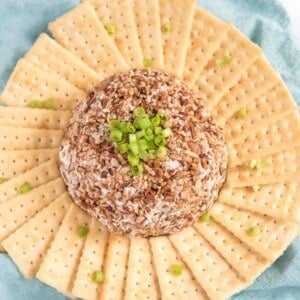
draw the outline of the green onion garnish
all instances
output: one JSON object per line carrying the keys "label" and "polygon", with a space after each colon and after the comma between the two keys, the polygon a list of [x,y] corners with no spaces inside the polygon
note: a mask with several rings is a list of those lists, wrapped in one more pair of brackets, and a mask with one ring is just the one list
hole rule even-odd
{"label": "green onion garnish", "polygon": [[148,68],[152,66],[153,64],[153,60],[150,58],[144,58],[143,63],[144,67]]}
{"label": "green onion garnish", "polygon": [[20,195],[21,194],[24,194],[32,190],[34,188],[27,182],[26,182],[20,186],[18,191]]}
{"label": "green onion garnish", "polygon": [[139,165],[140,161],[140,159],[139,155],[135,155],[132,153],[131,152],[128,156],[128,160],[130,165],[132,166],[136,166]]}
{"label": "green onion garnish", "polygon": [[122,131],[121,131],[117,129],[113,129],[112,131],[111,129],[110,138],[113,142],[119,142],[121,141],[123,136]]}
{"label": "green onion garnish", "polygon": [[237,112],[236,115],[236,116],[241,119],[245,119],[248,115],[248,109],[245,107],[240,108]]}
{"label": "green onion garnish", "polygon": [[98,283],[102,283],[104,281],[105,275],[103,271],[94,271],[92,275],[92,278],[93,282]]}
{"label": "green onion garnish", "polygon": [[264,160],[258,159],[252,159],[249,164],[250,169],[255,170],[261,170],[265,168],[267,164],[266,163]]}
{"label": "green onion garnish", "polygon": [[118,120],[114,120],[116,119],[110,121],[110,129],[116,128],[117,130],[119,127],[121,122]]}
{"label": "green onion garnish", "polygon": [[55,99],[51,97],[50,97],[45,100],[34,100],[28,104],[28,107],[32,108],[47,109],[54,109],[55,101]]}
{"label": "green onion garnish", "polygon": [[157,115],[151,119],[151,122],[154,127],[155,127],[159,126],[161,122],[161,118],[160,115]]}
{"label": "green onion garnish", "polygon": [[141,117],[145,116],[145,112],[144,108],[140,107],[138,107],[134,110],[133,115],[134,113],[134,117]]}
{"label": "green onion garnish", "polygon": [[117,145],[117,148],[120,153],[123,154],[127,153],[129,150],[129,145],[126,143],[121,143]]}
{"label": "green onion garnish", "polygon": [[171,273],[175,276],[179,276],[181,275],[183,270],[183,266],[182,265],[174,264],[176,265],[172,265],[170,269]]}
{"label": "green onion garnish", "polygon": [[150,117],[137,117],[134,121],[134,123],[133,123],[136,129],[144,129],[144,130],[152,126],[152,124],[149,118]]}
{"label": "green onion garnish", "polygon": [[141,163],[137,165],[131,165],[130,169],[133,176],[138,176],[142,175],[144,169],[142,164]]}
{"label": "green onion garnish", "polygon": [[107,32],[109,35],[113,35],[117,32],[117,28],[115,24],[112,23],[107,25],[106,24],[105,28]]}
{"label": "green onion garnish", "polygon": [[228,56],[224,56],[222,59],[217,62],[218,66],[222,67],[226,66],[231,62],[231,58]]}
{"label": "green onion garnish", "polygon": [[255,236],[259,235],[260,231],[259,228],[254,226],[255,227],[251,227],[247,229],[246,234],[251,237],[255,237]]}
{"label": "green onion garnish", "polygon": [[200,222],[206,223],[210,221],[211,217],[208,213],[205,213],[201,215],[199,219]]}
{"label": "green onion garnish", "polygon": [[87,236],[89,232],[89,228],[88,228],[85,226],[78,226],[76,231],[77,235],[81,237],[85,237]]}
{"label": "green onion garnish", "polygon": [[142,162],[151,159],[164,159],[167,155],[167,139],[172,133],[170,129],[165,127],[165,120],[167,120],[166,116],[159,113],[151,117],[142,107],[138,107],[133,111],[134,118],[132,122],[125,122],[114,119],[109,122],[110,134],[110,140],[114,143],[117,150],[122,154],[126,154],[130,167],[131,172],[133,176],[138,176],[142,174],[144,169]]}
{"label": "green onion garnish", "polygon": [[138,155],[139,153],[139,147],[137,142],[131,142],[133,143],[129,143],[129,148],[130,152],[134,155]]}
{"label": "green onion garnish", "polygon": [[162,158],[166,157],[167,153],[167,148],[163,146],[160,146],[156,151],[156,157],[158,158]]}
{"label": "green onion garnish", "polygon": [[161,28],[163,33],[167,33],[171,32],[172,28],[171,24],[167,23],[169,24],[165,24],[161,26],[163,27]]}
{"label": "green onion garnish", "polygon": [[158,127],[160,126],[154,128],[154,134],[156,135],[160,135],[162,132],[162,127]]}
{"label": "green onion garnish", "polygon": [[4,177],[0,177],[0,184],[4,183],[4,182],[8,181],[8,178]]}
{"label": "green onion garnish", "polygon": [[163,146],[167,143],[166,142],[165,138],[161,135],[157,135],[154,139],[154,141],[155,145],[159,146]]}
{"label": "green onion garnish", "polygon": [[125,122],[124,130],[125,128],[124,133],[134,133],[136,132],[136,128],[129,122],[127,122],[126,124]]}

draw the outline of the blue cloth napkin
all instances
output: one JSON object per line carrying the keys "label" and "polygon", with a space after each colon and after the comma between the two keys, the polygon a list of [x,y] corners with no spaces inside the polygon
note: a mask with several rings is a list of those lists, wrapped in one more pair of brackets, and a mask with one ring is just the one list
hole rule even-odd
{"label": "blue cloth napkin", "polygon": [[[289,17],[278,1],[273,0],[199,0],[198,3],[224,20],[233,23],[244,33],[263,48],[269,61],[279,72],[287,84],[298,104],[300,104],[300,52],[297,47],[291,28]],[[41,32],[46,30],[48,22],[63,14],[80,2],[76,0],[0,0],[0,90],[2,90],[18,59],[26,53]],[[300,299],[300,239],[298,238],[273,265],[260,276],[251,287],[232,298],[237,300],[258,299],[283,300],[293,300]],[[67,298],[35,279],[28,280],[24,279],[8,256],[0,253],[0,300],[36,300],[40,299],[49,300],[59,300]]]}

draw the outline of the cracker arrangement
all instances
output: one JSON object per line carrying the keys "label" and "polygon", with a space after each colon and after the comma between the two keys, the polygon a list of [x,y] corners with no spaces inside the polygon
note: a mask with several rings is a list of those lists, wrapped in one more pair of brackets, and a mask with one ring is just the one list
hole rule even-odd
{"label": "cracker arrangement", "polygon": [[[296,105],[279,74],[272,69],[260,48],[249,40],[233,26],[218,19],[191,0],[123,0],[86,0],[78,6],[48,25],[53,38],[42,33],[30,51],[17,64],[0,98],[3,105],[0,109],[0,167],[0,249],[8,253],[25,277],[36,277],[68,296],[92,299],[225,299],[251,285],[255,279],[278,258],[297,235],[300,216],[299,179],[300,123]],[[137,67],[146,67],[164,70],[176,76],[198,91],[219,126],[224,129],[229,155],[229,164],[227,178],[217,201],[207,215],[192,226],[169,236],[130,239],[111,234],[99,223],[74,204],[67,191],[58,169],[58,149],[76,103],[84,99],[87,91],[96,83],[117,72],[128,70]],[[78,234],[78,227],[89,229],[86,234]]]}

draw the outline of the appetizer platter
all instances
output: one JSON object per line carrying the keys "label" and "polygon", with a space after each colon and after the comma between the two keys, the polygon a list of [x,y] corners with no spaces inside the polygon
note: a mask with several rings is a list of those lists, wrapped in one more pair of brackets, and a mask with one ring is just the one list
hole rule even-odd
{"label": "appetizer platter", "polygon": [[297,106],[281,77],[268,62],[261,49],[231,24],[224,22],[190,0],[86,0],[48,25],[51,35],[42,33],[25,56],[19,60],[0,96],[1,105],[0,112],[0,249],[7,252],[24,276],[28,278],[35,277],[67,296],[85,299],[226,299],[246,288],[283,253],[297,235],[300,216],[299,184],[300,124]]}

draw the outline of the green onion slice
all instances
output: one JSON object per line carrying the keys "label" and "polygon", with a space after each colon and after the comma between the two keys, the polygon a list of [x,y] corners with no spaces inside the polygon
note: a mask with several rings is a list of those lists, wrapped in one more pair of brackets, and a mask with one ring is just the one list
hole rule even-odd
{"label": "green onion slice", "polygon": [[205,213],[201,215],[199,219],[200,222],[206,223],[210,221],[211,217],[208,213]]}
{"label": "green onion slice", "polygon": [[156,157],[159,158],[163,158],[167,156],[167,148],[163,146],[160,146],[156,151]]}
{"label": "green onion slice", "polygon": [[180,276],[182,274],[183,270],[183,266],[182,265],[174,264],[176,265],[172,265],[170,269],[172,274],[175,276]]}
{"label": "green onion slice", "polygon": [[165,114],[160,112],[153,116],[151,116],[141,107],[137,107],[133,112],[134,118],[131,123],[130,121],[125,122],[115,119],[110,120],[109,124],[110,134],[110,139],[121,154],[127,154],[127,158],[129,163],[131,172],[133,176],[138,176],[142,174],[144,169],[141,160],[158,159],[164,159],[167,155],[167,146],[166,148],[167,139],[171,134],[170,128],[166,128],[164,122],[168,119]]}
{"label": "green onion slice", "polygon": [[106,30],[109,35],[113,35],[116,34],[117,30],[117,28],[115,24],[111,23],[109,25],[108,23],[105,27]]}
{"label": "green onion slice", "polygon": [[231,62],[231,58],[229,56],[225,56],[217,62],[218,66],[222,67],[226,66]]}
{"label": "green onion slice", "polygon": [[153,60],[150,58],[144,58],[143,63],[144,67],[148,68],[152,67],[153,63]]}
{"label": "green onion slice", "polygon": [[92,278],[93,282],[97,283],[100,284],[98,283],[103,283],[103,282],[105,278],[105,273],[102,271],[94,271],[92,275]]}
{"label": "green onion slice", "polygon": [[261,170],[265,168],[267,164],[266,163],[264,160],[258,159],[252,159],[249,164],[250,169],[255,170]]}
{"label": "green onion slice", "polygon": [[246,234],[250,237],[254,237],[259,235],[260,233],[260,229],[258,227],[254,226],[255,227],[251,227],[247,229]]}
{"label": "green onion slice", "polygon": [[135,155],[131,153],[128,155],[128,159],[130,166],[135,166],[139,165],[140,161],[140,157],[137,155]]}
{"label": "green onion slice", "polygon": [[241,119],[245,119],[248,115],[248,111],[247,107],[243,107],[241,108],[237,111],[236,116]]}
{"label": "green onion slice", "polygon": [[0,177],[0,184],[4,183],[4,182],[8,181],[8,178],[4,177]]}
{"label": "green onion slice", "polygon": [[126,143],[121,143],[117,145],[117,148],[120,153],[123,154],[127,153],[129,150],[129,145]]}
{"label": "green onion slice", "polygon": [[144,108],[140,107],[138,107],[134,110],[133,115],[134,113],[134,117],[141,117],[145,116],[146,113],[145,112]]}
{"label": "green onion slice", "polygon": [[144,170],[143,166],[141,163],[137,165],[131,165],[130,170],[131,168],[131,172],[133,176],[139,176],[143,174],[143,170]]}
{"label": "green onion slice", "polygon": [[123,136],[122,131],[121,131],[117,129],[113,129],[112,131],[111,129],[110,138],[113,142],[119,142],[121,141]]}
{"label": "green onion slice", "polygon": [[89,228],[88,228],[85,226],[78,226],[76,230],[77,235],[81,237],[85,237],[87,236],[89,232]]}
{"label": "green onion slice", "polygon": [[24,194],[32,190],[33,188],[30,183],[26,182],[20,186],[18,191],[20,195],[21,194]]}
{"label": "green onion slice", "polygon": [[162,28],[162,32],[165,33],[170,33],[172,31],[172,27],[171,24],[167,23],[169,24],[163,24],[161,30]]}
{"label": "green onion slice", "polygon": [[55,101],[55,99],[51,97],[50,97],[45,100],[35,100],[31,101],[28,105],[28,107],[32,108],[45,109],[54,109]]}

